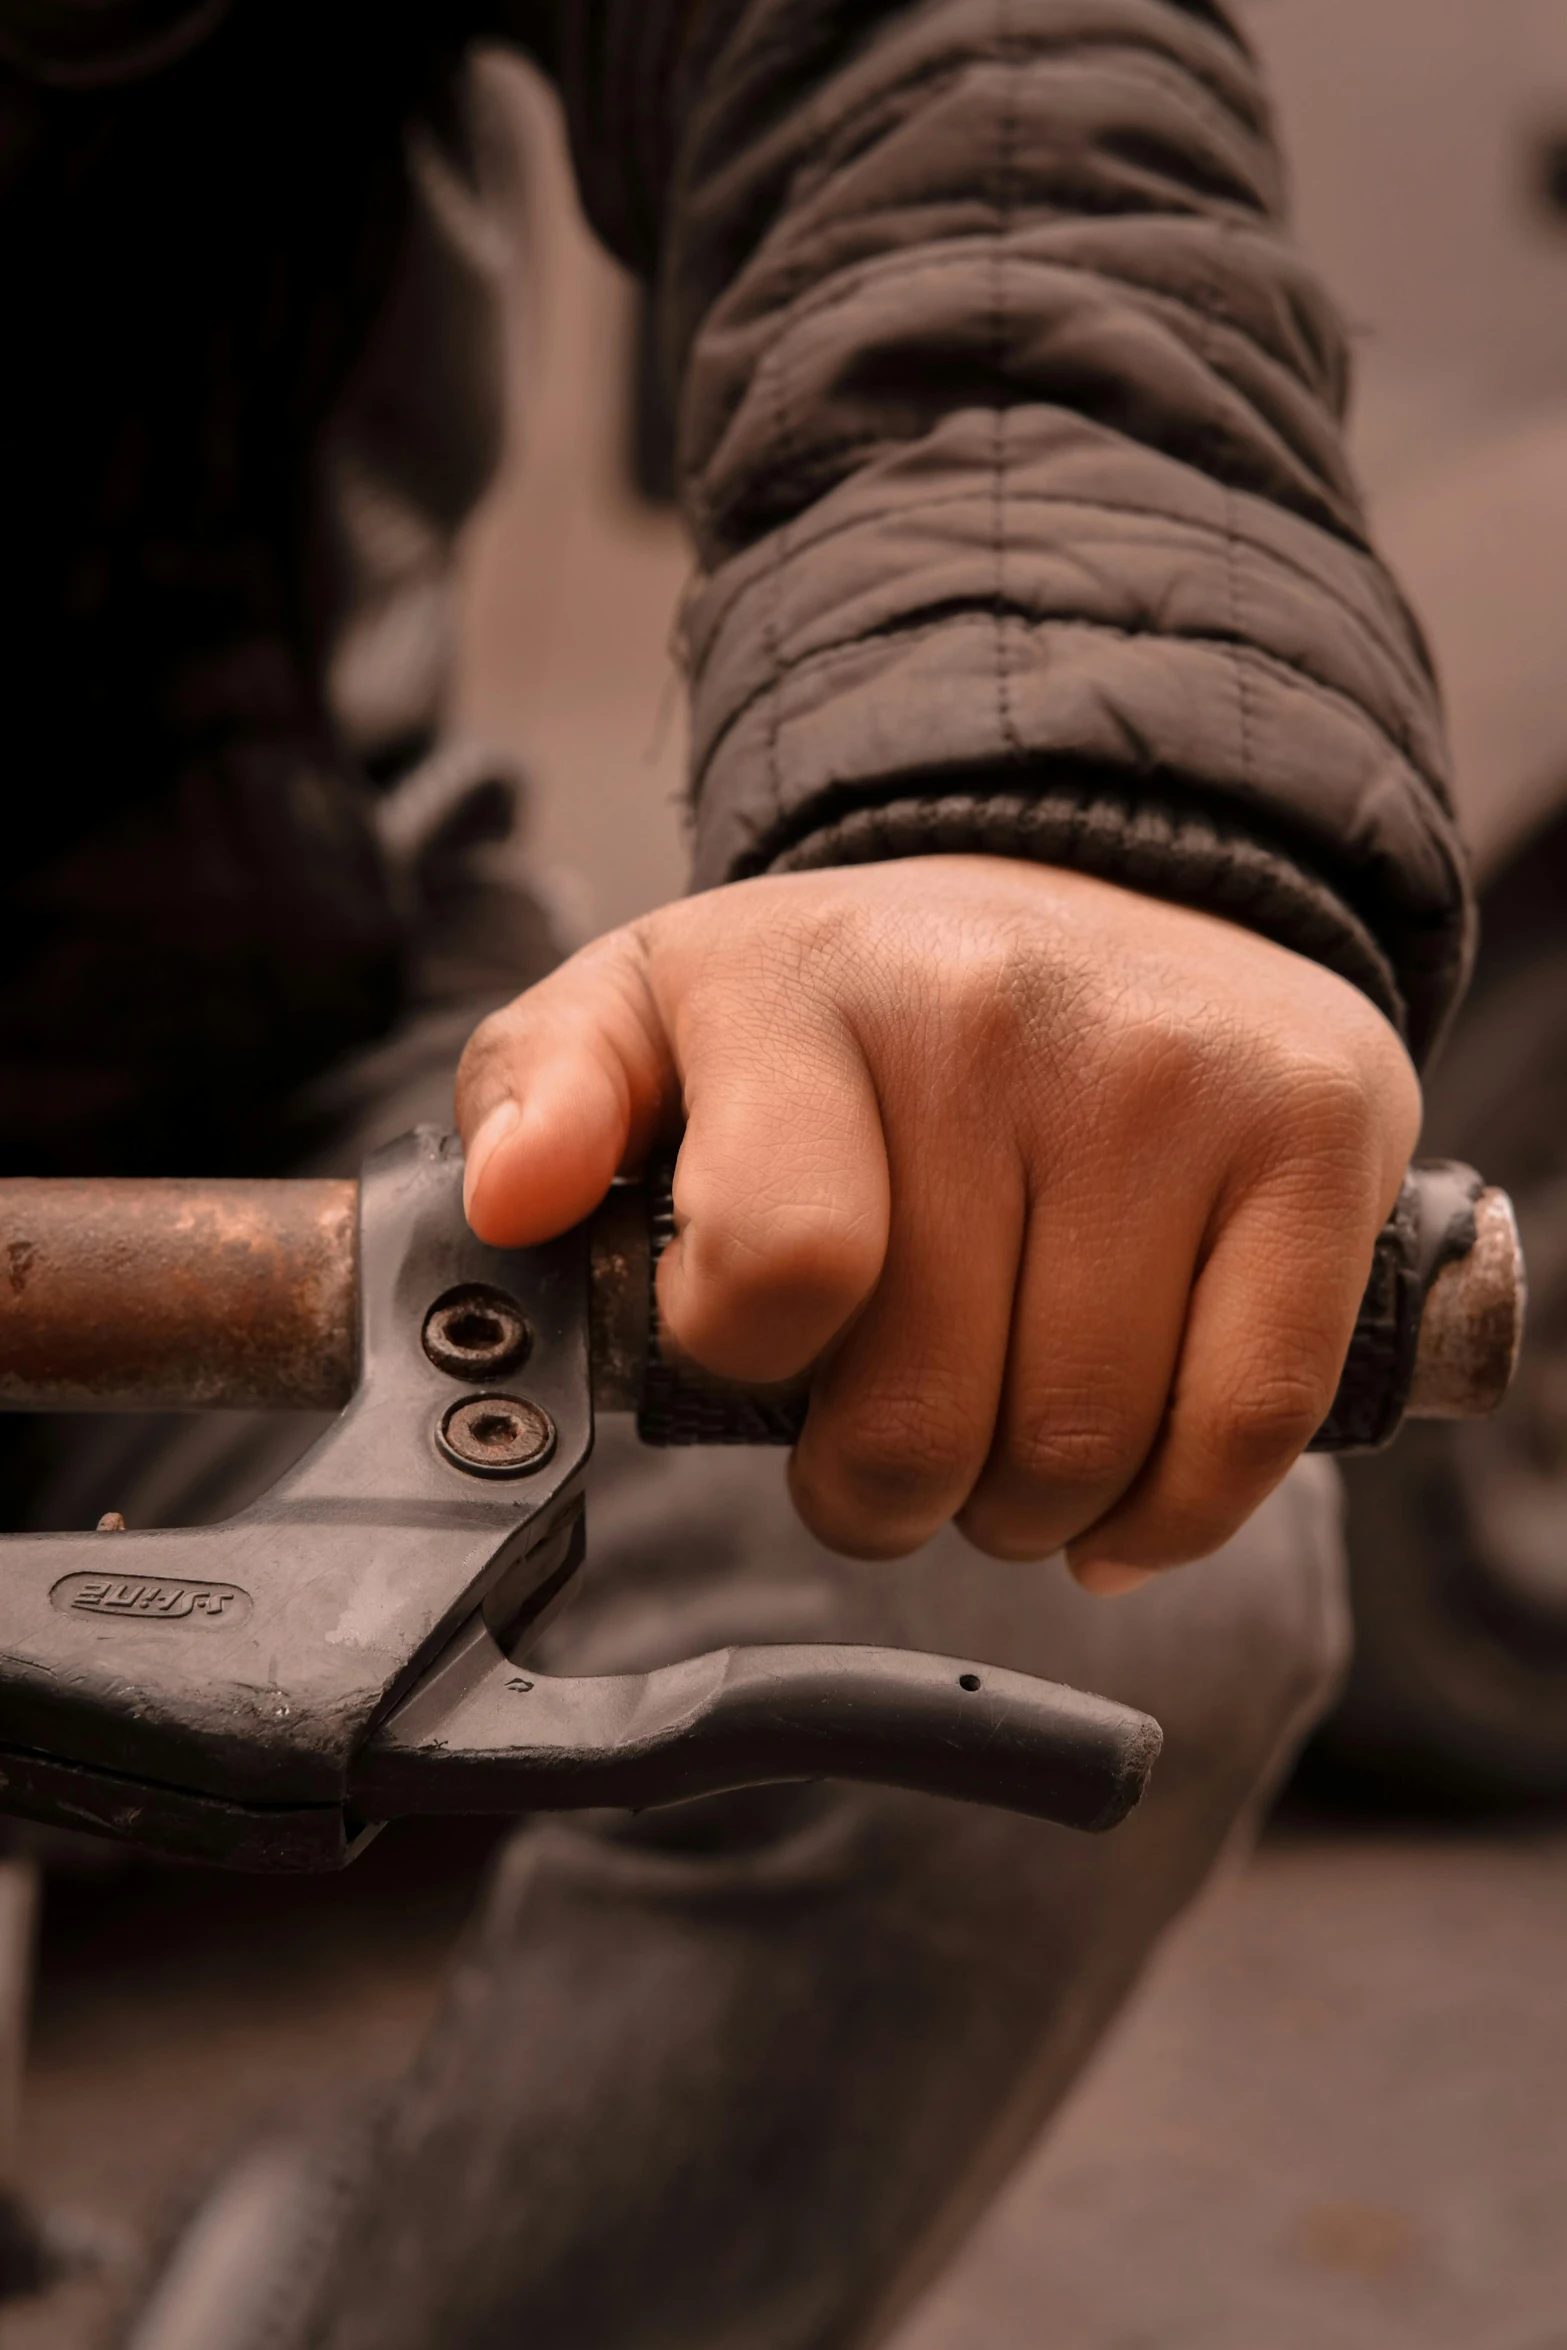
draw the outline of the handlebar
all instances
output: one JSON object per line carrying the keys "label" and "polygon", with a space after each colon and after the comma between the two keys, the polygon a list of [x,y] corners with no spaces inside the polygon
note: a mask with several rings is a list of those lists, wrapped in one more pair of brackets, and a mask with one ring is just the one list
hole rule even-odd
{"label": "handlebar", "polygon": [[[427,1128],[375,1152],[355,1184],[21,1181],[0,1185],[0,1409],[346,1404],[276,1485],[221,1524],[129,1531],[111,1514],[94,1532],[13,1534],[0,1539],[0,1809],[59,1824],[92,1825],[146,1848],[268,1871],[340,1867],[376,1821],[412,1813],[662,1802],[795,1776],[841,1776],[988,1801],[1086,1829],[1111,1828],[1139,1798],[1159,1747],[1159,1725],[1125,1706],[1002,1671],[992,1662],[833,1646],[719,1652],[640,1674],[554,1681],[536,1670],[527,1646],[585,1556],[584,1477],[597,1409],[633,1409],[649,1442],[789,1442],[802,1423],[804,1390],[759,1395],[715,1385],[672,1357],[656,1318],[656,1261],[675,1229],[668,1167],[614,1191],[590,1226],[528,1251],[488,1249],[464,1225],[457,1144]],[[1474,1412],[1500,1400],[1517,1347],[1523,1284],[1510,1208],[1469,1170],[1441,1163],[1414,1169],[1377,1244],[1354,1341],[1321,1447],[1383,1443],[1405,1410]]]}
{"label": "handlebar", "polygon": [[[352,1181],[21,1178],[0,1182],[0,1409],[58,1411],[224,1407],[341,1408],[356,1383],[358,1185]],[[1370,1449],[1388,1441],[1404,1417],[1473,1417],[1494,1410],[1509,1386],[1521,1336],[1525,1284],[1516,1228],[1508,1198],[1451,1161],[1414,1166],[1379,1241],[1345,1371],[1318,1450]],[[667,1164],[642,1183],[617,1184],[592,1222],[590,1314],[594,1404],[600,1411],[635,1410],[644,1440],[655,1443],[792,1443],[804,1419],[805,1383],[758,1393],[724,1386],[679,1361],[665,1343],[656,1312],[655,1264],[675,1229]],[[525,1359],[527,1327],[501,1291],[446,1298],[426,1312],[425,1347],[445,1347],[450,1367],[483,1382]]]}

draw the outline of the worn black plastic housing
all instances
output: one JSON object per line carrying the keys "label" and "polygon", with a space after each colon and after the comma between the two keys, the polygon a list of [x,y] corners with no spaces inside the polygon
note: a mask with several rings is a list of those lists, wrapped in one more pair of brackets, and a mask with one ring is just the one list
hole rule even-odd
{"label": "worn black plastic housing", "polygon": [[[267,1871],[339,1868],[388,1816],[660,1803],[735,1787],[810,1776],[859,1778],[972,1799],[1095,1830],[1115,1825],[1142,1794],[1161,1740],[1157,1724],[1132,1709],[967,1660],[830,1646],[720,1651],[642,1676],[550,1681],[526,1666],[528,1637],[568,1584],[584,1551],[582,1484],[593,1438],[587,1232],[514,1254],[479,1244],[461,1214],[462,1161],[454,1139],[423,1129],[374,1156],[361,1183],[359,1379],[351,1400],[316,1446],[265,1496],[222,1525],[165,1531],[8,1536],[0,1549],[0,1808],[184,1857]],[[554,1442],[500,1473],[482,1444],[453,1444],[449,1422],[462,1391],[453,1344],[428,1342],[431,1312],[460,1292],[511,1301],[528,1343],[510,1354],[503,1400],[547,1422]],[[474,1406],[492,1401],[490,1379],[475,1379]]]}

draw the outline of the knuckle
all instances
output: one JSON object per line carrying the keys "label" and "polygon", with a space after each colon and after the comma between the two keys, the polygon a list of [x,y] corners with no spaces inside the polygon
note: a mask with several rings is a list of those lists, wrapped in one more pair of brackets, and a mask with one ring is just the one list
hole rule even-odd
{"label": "knuckle", "polygon": [[982,923],[961,920],[947,927],[939,958],[933,963],[926,937],[911,931],[896,974],[898,985],[895,1007],[906,1017],[911,986],[918,989],[932,1036],[958,1057],[954,1066],[967,1077],[977,1067],[1008,1066],[1039,1028],[1043,988],[1039,955],[1010,922],[993,916]]}
{"label": "knuckle", "polygon": [[489,1013],[479,1024],[463,1047],[463,1058],[458,1059],[458,1086],[477,1086],[505,1056],[505,1040],[508,1036],[504,1013]]}
{"label": "knuckle", "polygon": [[870,1561],[889,1561],[907,1557],[929,1539],[941,1522],[940,1514],[921,1515],[918,1511],[895,1512],[885,1506],[869,1508],[846,1499],[832,1484],[823,1484],[797,1456],[791,1466],[789,1482],[794,1507],[807,1530],[830,1549],[847,1556]]}
{"label": "knuckle", "polygon": [[1327,1142],[1357,1146],[1370,1134],[1375,1106],[1359,1071],[1347,1062],[1335,1060],[1315,1065],[1301,1075],[1295,1089],[1302,1114]]}
{"label": "knuckle", "polygon": [[508,1058],[511,1032],[505,1010],[489,1014],[470,1035],[459,1061],[456,1077],[456,1094],[460,1105],[482,1096],[501,1072]]}
{"label": "knuckle", "polygon": [[1308,1160],[1315,1182],[1341,1180],[1347,1190],[1357,1192],[1373,1177],[1381,1155],[1377,1149],[1377,1104],[1358,1069],[1339,1059],[1318,1059],[1304,1066],[1295,1063],[1277,1090],[1283,1116],[1274,1134],[1278,1149],[1290,1161]]}
{"label": "knuckle", "polygon": [[1123,1480],[1135,1466],[1141,1448],[1129,1415],[1108,1402],[1088,1412],[1079,1397],[1070,1407],[1035,1412],[1008,1428],[1005,1444],[1005,1460],[1012,1481],[1045,1493],[1096,1492]]}
{"label": "knuckle", "polygon": [[1332,1405],[1333,1381],[1308,1368],[1276,1369],[1236,1384],[1220,1402],[1213,1419],[1209,1447],[1226,1483],[1236,1481],[1244,1488],[1282,1472],[1315,1433]]}
{"label": "knuckle", "polygon": [[986,1439],[953,1408],[934,1401],[929,1394],[911,1395],[885,1392],[859,1400],[850,1410],[834,1415],[832,1446],[837,1477],[850,1492],[869,1502],[895,1501],[902,1507],[950,1513],[950,1506],[967,1493],[983,1461]]}
{"label": "knuckle", "polygon": [[1107,1064],[1118,1094],[1136,1104],[1139,1110],[1175,1112],[1203,1094],[1210,1080],[1214,1060],[1212,1038],[1190,1023],[1155,1010],[1124,1015],[1107,1044]]}
{"label": "knuckle", "polygon": [[1009,1040],[1028,1023],[1031,1007],[1031,967],[1022,967],[1011,937],[993,935],[972,944],[948,972],[949,995],[965,1033],[979,1042]]}
{"label": "knuckle", "polygon": [[743,1218],[724,1210],[694,1212],[685,1240],[693,1273],[703,1284],[723,1293],[740,1312],[765,1314],[786,1300],[797,1306],[808,1300],[849,1313],[870,1292],[880,1272],[883,1244],[880,1228],[871,1214],[850,1215],[830,1207],[752,1205]]}

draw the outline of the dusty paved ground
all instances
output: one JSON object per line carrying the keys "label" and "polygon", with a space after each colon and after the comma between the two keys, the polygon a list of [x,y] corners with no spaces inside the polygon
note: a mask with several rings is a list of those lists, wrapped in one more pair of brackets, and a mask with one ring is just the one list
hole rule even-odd
{"label": "dusty paved ground", "polygon": [[1466,1835],[1383,1830],[1332,1833],[1319,1827],[1276,1832],[1246,1874],[1223,1888],[1173,1948],[1061,2126],[913,2325],[900,2350],[1563,2350],[1567,2343],[1567,1998],[1567,1836],[1561,1828]]}
{"label": "dusty paved ground", "polygon": [[[1062,2125],[908,2328],[897,2350],[1567,2350],[1567,1998],[1567,1831],[1560,1826],[1469,1833],[1315,1823],[1282,1827],[1174,1944]],[[39,2190],[153,2245],[250,2131],[393,2071],[415,2039],[483,1848],[443,1836],[387,1841],[334,1887],[233,1885],[134,1876],[55,1894],[48,1932],[26,2135]],[[4,2350],[104,2350],[135,2277],[132,2267],[9,2319]]]}

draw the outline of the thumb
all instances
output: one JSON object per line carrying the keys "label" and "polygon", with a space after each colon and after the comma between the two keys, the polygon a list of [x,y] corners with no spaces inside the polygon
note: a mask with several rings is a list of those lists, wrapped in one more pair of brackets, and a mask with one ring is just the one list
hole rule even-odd
{"label": "thumb", "polygon": [[476,1236],[494,1247],[529,1247],[564,1232],[593,1211],[622,1167],[644,1157],[663,1122],[679,1109],[679,1083],[667,1035],[649,980],[646,950],[638,925],[632,925],[595,942],[477,1028],[464,1053],[456,1080],[456,1118],[466,1151],[465,1209]]}

